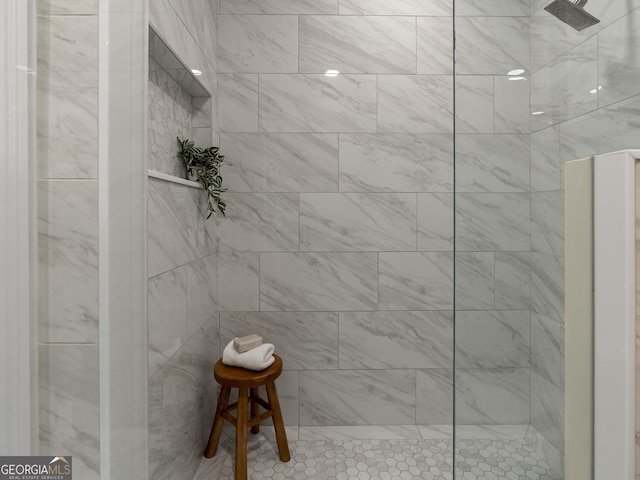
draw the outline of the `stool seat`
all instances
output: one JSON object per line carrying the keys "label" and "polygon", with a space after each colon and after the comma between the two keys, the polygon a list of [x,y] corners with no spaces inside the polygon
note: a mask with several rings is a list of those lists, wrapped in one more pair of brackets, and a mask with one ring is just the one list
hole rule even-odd
{"label": "stool seat", "polygon": [[[284,462],[290,461],[290,456],[283,419],[275,384],[275,380],[280,376],[283,367],[281,358],[274,354],[274,362],[267,368],[261,371],[254,371],[242,368],[223,365],[221,358],[214,366],[214,378],[221,386],[217,407],[211,431],[204,455],[208,459],[215,455],[225,419],[236,427],[235,480],[247,480],[247,431],[249,427],[254,434],[259,432],[260,423],[272,417],[280,459]],[[238,388],[238,402],[229,405],[231,388]],[[265,386],[268,402],[259,396],[259,387]],[[230,412],[234,410],[238,410],[235,417]],[[260,407],[264,408],[266,412],[260,413]]]}
{"label": "stool seat", "polygon": [[275,360],[267,369],[260,371],[253,371],[237,367],[227,366],[222,363],[222,359],[218,360],[214,367],[214,378],[220,385],[233,388],[250,387],[259,387],[275,381],[282,372],[282,359],[278,356],[273,354]]}

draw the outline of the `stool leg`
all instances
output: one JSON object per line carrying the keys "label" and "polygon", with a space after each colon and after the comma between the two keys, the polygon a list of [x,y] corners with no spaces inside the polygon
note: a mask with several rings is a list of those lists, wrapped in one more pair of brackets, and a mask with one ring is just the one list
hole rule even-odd
{"label": "stool leg", "polygon": [[275,385],[276,384],[272,382],[266,384],[267,396],[273,412],[273,421],[280,458],[283,462],[288,462],[290,459],[290,454],[285,430],[278,397]]}
{"label": "stool leg", "polygon": [[226,409],[228,404],[230,393],[230,388],[223,386],[221,389],[214,419],[209,439],[206,447],[204,456],[207,458],[211,458],[215,455],[220,437],[224,421],[223,417],[221,415],[222,411]]}
{"label": "stool leg", "polygon": [[235,474],[235,480],[247,480],[247,447],[248,425],[248,387],[240,387],[238,394],[238,402],[236,430]]}
{"label": "stool leg", "polygon": [[[259,392],[257,387],[253,387],[250,389],[251,395],[251,418],[253,419],[259,415],[259,405],[257,401],[258,396]],[[251,434],[255,434],[259,433],[261,425],[257,424],[251,427]]]}

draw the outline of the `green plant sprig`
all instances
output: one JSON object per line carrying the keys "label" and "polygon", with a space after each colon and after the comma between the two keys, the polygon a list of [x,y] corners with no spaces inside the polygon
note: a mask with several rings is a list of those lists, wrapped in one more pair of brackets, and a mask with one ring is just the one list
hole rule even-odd
{"label": "green plant sprig", "polygon": [[227,190],[222,184],[222,178],[219,171],[220,167],[226,164],[224,161],[224,156],[219,153],[219,148],[215,147],[201,148],[195,147],[194,142],[187,139],[182,140],[177,136],[177,141],[180,148],[179,154],[186,166],[188,175],[196,177],[199,182],[206,191],[208,195],[208,213],[207,219],[211,217],[214,212],[218,211],[225,217],[226,204],[221,198],[221,194]]}

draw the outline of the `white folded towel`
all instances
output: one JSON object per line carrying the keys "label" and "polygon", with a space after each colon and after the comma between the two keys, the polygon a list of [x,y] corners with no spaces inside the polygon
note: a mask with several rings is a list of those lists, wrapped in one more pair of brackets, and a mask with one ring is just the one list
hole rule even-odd
{"label": "white folded towel", "polygon": [[273,344],[265,343],[248,351],[239,354],[234,347],[234,339],[225,348],[223,352],[222,361],[225,365],[230,366],[240,367],[252,370],[259,371],[263,370],[270,366],[276,360],[273,356],[275,348]]}

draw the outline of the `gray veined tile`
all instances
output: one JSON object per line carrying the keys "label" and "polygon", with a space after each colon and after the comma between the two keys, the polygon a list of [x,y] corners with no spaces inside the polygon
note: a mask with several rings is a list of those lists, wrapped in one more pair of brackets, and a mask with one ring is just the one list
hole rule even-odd
{"label": "gray veined tile", "polygon": [[338,192],[338,135],[334,134],[290,133],[272,134],[243,133],[229,134],[222,133],[220,137],[220,145],[229,164],[223,171],[225,183],[230,192]]}
{"label": "gray veined tile", "polygon": [[98,232],[98,186],[95,180],[82,181],[38,181],[38,239],[39,279],[38,283],[39,341],[73,343],[95,342],[98,338],[99,297]]}
{"label": "gray veined tile", "polygon": [[453,312],[417,312],[340,312],[340,328],[339,361],[340,369],[365,369],[430,368],[449,368],[453,366]]}
{"label": "gray veined tile", "polygon": [[453,133],[453,77],[446,75],[386,75],[378,77],[378,132],[383,133]]}
{"label": "gray veined tile", "polygon": [[221,132],[258,132],[259,107],[258,103],[259,85],[257,74],[236,74],[222,75],[218,75],[218,117],[219,127]]}
{"label": "gray veined tile", "polygon": [[201,328],[218,310],[216,295],[217,291],[217,256],[213,254],[198,260],[187,265],[187,336],[189,337]]}
{"label": "gray veined tile", "polygon": [[[453,369],[425,369],[417,371],[416,384],[416,423],[420,425],[434,425],[449,426],[454,422],[453,407]],[[447,438],[451,435],[450,429],[444,429],[447,434],[444,438]],[[420,430],[424,437],[424,430],[422,427]],[[438,435],[443,435],[441,430]],[[442,436],[436,438],[443,438]]]}
{"label": "gray veined tile", "polygon": [[490,309],[494,308],[494,285],[495,277],[494,252],[459,252],[455,258],[455,269],[456,273],[455,294],[456,310],[471,310]]}
{"label": "gray veined tile", "polygon": [[386,0],[340,0],[340,8],[339,13],[342,15],[399,15],[422,16],[453,16],[453,0],[433,0],[426,2],[422,0],[406,0],[402,1]]}
{"label": "gray veined tile", "polygon": [[531,121],[534,131],[546,127],[550,122],[557,123],[597,109],[598,105],[597,50],[597,37],[595,36],[557,58],[531,76],[531,111],[541,111],[545,114],[533,116]]}
{"label": "gray veined tile", "polygon": [[493,0],[490,2],[479,0],[458,0],[456,3],[456,16],[501,16],[514,17],[521,16],[528,17],[530,14],[530,0]]}
{"label": "gray veined tile", "polygon": [[323,74],[286,75],[285,74],[261,75],[260,86],[260,130],[266,132],[290,132],[343,133],[376,132],[376,75],[339,75],[335,77],[328,77]]}
{"label": "gray veined tile", "polygon": [[225,15],[219,25],[218,44],[218,60],[220,73],[298,73],[298,20],[296,16],[286,15]]}
{"label": "gray veined tile", "polygon": [[460,134],[469,133],[494,133],[494,77],[487,75],[457,75],[455,79],[455,90],[456,94],[455,101],[455,117],[456,133]]}
{"label": "gray veined tile", "polygon": [[531,356],[532,370],[542,377],[550,382],[560,389],[564,389],[564,325],[558,322],[533,313],[531,317]]}
{"label": "gray veined tile", "polygon": [[98,7],[98,0],[80,0],[70,4],[64,0],[44,0],[37,3],[36,8],[37,14],[48,15],[59,15],[63,14],[67,15],[80,14],[97,14],[99,10]]}
{"label": "gray veined tile", "polygon": [[368,16],[301,16],[299,22],[300,73],[325,73],[329,68],[344,73],[416,73],[416,19],[412,17]]}
{"label": "gray veined tile", "polygon": [[461,192],[525,192],[529,190],[529,137],[524,135],[505,135],[459,134],[456,138],[456,191]]}
{"label": "gray veined tile", "polygon": [[378,305],[380,310],[447,310],[453,308],[453,255],[449,252],[379,252],[379,294]]}
{"label": "gray veined tile", "polygon": [[544,254],[531,253],[531,311],[560,322],[564,317],[564,275],[562,258]]}
{"label": "gray veined tile", "polygon": [[456,249],[460,251],[530,251],[530,195],[526,193],[461,193],[456,195]]}
{"label": "gray veined tile", "polygon": [[218,291],[220,311],[259,311],[259,270],[260,264],[259,253],[231,252],[218,252]]}
{"label": "gray veined tile", "polygon": [[598,103],[600,107],[604,106],[640,93],[640,88],[637,81],[640,76],[640,60],[637,53],[640,48],[640,33],[637,26],[640,21],[640,10],[636,9],[632,12],[599,33],[598,38],[598,72],[599,76],[598,85],[602,87],[598,94]]}
{"label": "gray veined tile", "polygon": [[418,251],[453,251],[453,246],[454,215],[453,213],[453,193],[425,193],[418,195],[417,214],[418,231],[417,244]]}
{"label": "gray veined tile", "polygon": [[500,309],[526,309],[530,308],[531,303],[530,299],[531,295],[531,279],[530,256],[530,252],[495,252],[495,308]]}
{"label": "gray veined tile", "polygon": [[300,428],[300,440],[309,440],[313,441],[324,440],[330,441],[351,440],[365,440],[418,439],[422,438],[416,425],[371,425],[366,426],[309,426]]}
{"label": "gray veined tile", "polygon": [[415,370],[343,370],[341,371],[318,371],[302,372],[300,379],[300,426],[327,425],[385,425],[389,424],[404,425],[415,422]]}
{"label": "gray veined tile", "polygon": [[338,0],[220,0],[220,14],[290,14],[294,15],[301,14],[338,14]]}
{"label": "gray veined tile", "polygon": [[368,252],[351,252],[344,253],[332,252],[330,253],[262,253],[260,275],[261,292],[260,303],[262,311],[336,311],[375,310],[377,305],[377,254]]}
{"label": "gray veined tile", "polygon": [[316,194],[300,194],[300,251],[416,251],[416,195],[395,193],[318,193]]}
{"label": "gray veined tile", "polygon": [[560,126],[554,126],[531,134],[530,140],[531,156],[531,192],[555,190],[560,190]]}
{"label": "gray veined tile", "polygon": [[457,369],[455,381],[455,416],[457,424],[527,424],[530,418],[529,395],[530,391],[529,382],[529,368],[504,368],[502,369]]}
{"label": "gray veined tile", "polygon": [[510,71],[516,69],[529,69],[529,19],[524,17],[459,17],[455,20],[457,38],[456,47],[456,74],[492,74],[505,75]]}
{"label": "gray veined tile", "polygon": [[288,193],[267,193],[263,194],[243,193],[226,193],[225,198],[227,205],[226,216],[220,221],[218,229],[219,235],[219,251],[298,251],[298,223],[299,219],[298,194]]}
{"label": "gray veined tile", "polygon": [[557,387],[533,371],[531,373],[531,425],[560,452],[564,452],[564,394],[563,390]]}
{"label": "gray veined tile", "polygon": [[453,136],[449,134],[366,134],[348,135],[340,135],[339,143],[340,161],[340,191],[347,192],[357,191],[380,192],[445,192],[453,190]]}
{"label": "gray veined tile", "polygon": [[338,365],[338,313],[332,312],[239,312],[235,313],[222,313],[220,319],[221,345],[222,349],[234,337],[255,334],[262,336],[264,343],[274,343],[276,353],[282,357],[284,368],[288,370],[307,370],[336,369]]}
{"label": "gray veined tile", "polygon": [[198,44],[202,44],[204,40],[204,18],[203,13],[205,0],[169,0],[178,16],[189,32],[189,34]]}
{"label": "gray veined tile", "polygon": [[452,17],[417,17],[417,74],[453,74],[453,21]]}
{"label": "gray veined tile", "polygon": [[526,80],[511,80],[515,77],[507,77],[499,76],[495,78],[495,133],[509,133],[528,134],[530,131],[530,82]]}
{"label": "gray veined tile", "polygon": [[456,368],[529,368],[530,340],[530,315],[528,310],[491,310],[489,311],[456,311],[456,346],[455,350]]}
{"label": "gray veined tile", "polygon": [[[169,0],[149,0],[149,20],[150,26],[167,44],[171,45],[176,56],[186,61],[187,55],[187,38],[189,34],[185,25],[180,19]],[[153,47],[153,38],[151,38],[150,48]]]}
{"label": "gray veined tile", "polygon": [[563,254],[563,201],[560,190],[556,191],[531,193],[531,223],[532,251],[559,256]]}

